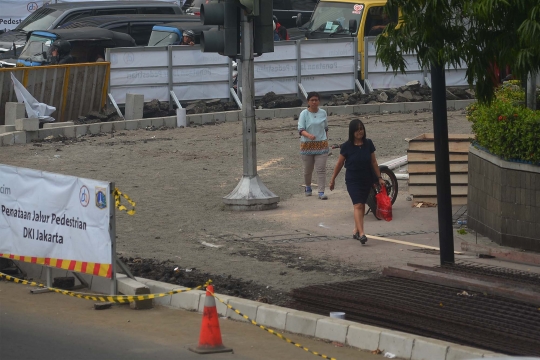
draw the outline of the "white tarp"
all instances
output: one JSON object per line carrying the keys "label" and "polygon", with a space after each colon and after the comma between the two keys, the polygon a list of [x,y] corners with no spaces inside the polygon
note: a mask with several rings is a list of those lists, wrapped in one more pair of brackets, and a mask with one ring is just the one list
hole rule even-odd
{"label": "white tarp", "polygon": [[50,106],[46,104],[41,103],[34,98],[30,93],[16,78],[11,71],[11,79],[13,84],[17,99],[19,103],[24,103],[27,115],[30,118],[37,118],[43,122],[52,122],[56,120],[50,116],[56,109],[54,106]]}
{"label": "white tarp", "polygon": [[69,176],[10,166],[0,164],[0,256],[14,258],[22,261],[48,265],[68,270],[108,277],[111,277],[112,265],[112,245],[109,230],[110,206],[114,206],[114,201],[110,197],[110,184],[106,182]]}

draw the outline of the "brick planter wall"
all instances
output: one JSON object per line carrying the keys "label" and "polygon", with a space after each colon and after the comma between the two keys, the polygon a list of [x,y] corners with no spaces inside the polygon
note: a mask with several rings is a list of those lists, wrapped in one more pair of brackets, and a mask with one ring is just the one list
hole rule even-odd
{"label": "brick planter wall", "polygon": [[540,252],[540,166],[509,162],[472,146],[469,151],[468,194],[468,227],[487,237],[501,245]]}

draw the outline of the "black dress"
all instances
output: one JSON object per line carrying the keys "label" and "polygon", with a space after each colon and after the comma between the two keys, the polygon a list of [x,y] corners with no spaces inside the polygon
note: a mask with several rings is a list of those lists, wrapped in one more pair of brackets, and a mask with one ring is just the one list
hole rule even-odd
{"label": "black dress", "polygon": [[345,157],[345,165],[346,170],[345,179],[347,190],[354,205],[360,203],[365,204],[370,190],[375,182],[375,176],[371,161],[371,155],[375,150],[374,144],[370,139],[366,139],[361,147],[348,141],[341,145],[341,149],[340,154]]}

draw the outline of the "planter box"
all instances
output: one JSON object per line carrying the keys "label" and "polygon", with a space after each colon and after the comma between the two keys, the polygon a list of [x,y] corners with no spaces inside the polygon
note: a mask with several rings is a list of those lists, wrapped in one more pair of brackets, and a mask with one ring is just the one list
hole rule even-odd
{"label": "planter box", "polygon": [[540,251],[540,166],[506,161],[475,147],[471,145],[469,153],[468,208],[468,227],[489,238],[500,245],[535,251]]}
{"label": "planter box", "polygon": [[[407,155],[409,179],[409,192],[414,198],[414,202],[426,202],[437,203],[436,174],[435,155],[434,134],[422,134],[410,140]],[[463,134],[449,134],[449,153],[452,202],[453,205],[462,205],[467,203],[468,157],[468,153],[470,144],[470,140],[475,135]]]}

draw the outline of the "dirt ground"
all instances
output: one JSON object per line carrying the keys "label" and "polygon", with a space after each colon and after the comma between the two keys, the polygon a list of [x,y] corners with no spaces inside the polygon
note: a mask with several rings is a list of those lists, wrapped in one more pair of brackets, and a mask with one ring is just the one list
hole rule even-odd
{"label": "dirt ground", "polygon": [[[329,193],[329,201],[320,201],[316,197],[304,198],[302,185],[303,181],[296,121],[292,118],[258,121],[257,152],[260,177],[266,186],[282,199],[277,209],[263,212],[232,212],[224,209],[222,198],[234,189],[242,174],[242,122],[153,131],[141,130],[82,137],[74,141],[19,145],[0,148],[0,163],[82,177],[114,182],[117,187],[136,201],[136,214],[130,217],[124,212],[117,212],[117,251],[138,275],[170,282],[192,285],[206,277],[212,277],[217,286],[216,291],[280,304],[286,300],[281,297],[291,289],[311,284],[365,278],[377,274],[381,269],[376,261],[361,261],[353,257],[334,256],[340,250],[322,251],[316,247],[306,248],[307,240],[325,238],[316,244],[338,244],[352,233],[352,207],[344,189],[344,171],[339,175],[336,191]],[[379,163],[405,155],[408,145],[405,139],[432,132],[432,112],[360,116],[366,126],[368,136],[374,142]],[[351,217],[334,226],[334,230],[325,232],[327,225],[311,226],[310,212],[332,207]],[[329,144],[340,144],[346,139],[349,121],[357,115],[329,117]],[[462,110],[448,113],[449,133],[470,134],[471,127]],[[400,182],[399,205],[408,210],[406,182]],[[338,150],[333,150],[327,165],[328,181],[337,158]]]}

